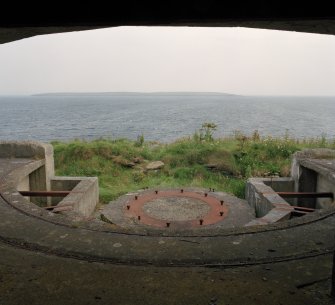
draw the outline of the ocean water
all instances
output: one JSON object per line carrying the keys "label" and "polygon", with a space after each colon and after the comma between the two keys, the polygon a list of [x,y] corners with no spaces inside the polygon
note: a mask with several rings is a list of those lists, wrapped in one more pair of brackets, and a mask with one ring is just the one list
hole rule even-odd
{"label": "ocean water", "polygon": [[194,131],[200,128],[203,122],[214,122],[218,127],[214,137],[219,137],[231,135],[237,130],[249,135],[256,129],[263,136],[283,136],[287,130],[291,136],[298,138],[324,136],[328,138],[335,138],[335,97],[268,97],[201,94],[118,94],[76,94],[70,95],[4,96],[0,96],[0,140],[37,140],[47,142],[54,140],[69,140],[77,138],[91,140],[99,137],[136,139],[138,135],[143,134],[146,140],[156,140],[164,142],[170,142],[178,138],[192,135]]}

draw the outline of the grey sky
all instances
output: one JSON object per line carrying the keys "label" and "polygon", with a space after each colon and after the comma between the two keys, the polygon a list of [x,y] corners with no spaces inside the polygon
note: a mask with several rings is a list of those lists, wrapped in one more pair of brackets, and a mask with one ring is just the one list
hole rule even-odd
{"label": "grey sky", "polygon": [[335,95],[335,36],[241,28],[138,27],[119,27],[106,29],[40,36],[0,45],[0,94],[29,94],[45,92],[60,92],[137,91],[141,92],[170,91],[206,91],[223,92],[248,95]]}

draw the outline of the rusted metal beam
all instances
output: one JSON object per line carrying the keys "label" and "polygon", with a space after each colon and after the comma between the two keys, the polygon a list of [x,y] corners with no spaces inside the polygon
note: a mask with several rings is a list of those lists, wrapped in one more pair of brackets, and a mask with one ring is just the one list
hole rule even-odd
{"label": "rusted metal beam", "polygon": [[304,211],[299,211],[295,210],[291,212],[291,215],[294,216],[303,216],[309,213]]}
{"label": "rusted metal beam", "polygon": [[334,194],[330,192],[275,192],[282,197],[291,198],[334,198]]}
{"label": "rusted metal beam", "polygon": [[40,197],[64,197],[71,193],[71,191],[20,191],[19,193],[23,196]]}
{"label": "rusted metal beam", "polygon": [[304,207],[298,206],[292,206],[295,210],[299,210],[309,212],[314,212],[315,210],[316,209]]}

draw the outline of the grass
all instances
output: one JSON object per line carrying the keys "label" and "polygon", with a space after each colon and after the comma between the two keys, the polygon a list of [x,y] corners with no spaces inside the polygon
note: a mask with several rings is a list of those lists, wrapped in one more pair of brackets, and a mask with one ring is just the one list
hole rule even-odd
{"label": "grass", "polygon": [[[271,175],[288,176],[290,168],[292,153],[305,148],[335,148],[335,143],[327,140],[323,137],[311,139],[299,140],[291,138],[287,135],[283,138],[261,137],[256,131],[251,138],[237,132],[234,137],[217,139],[210,137],[204,140],[195,136],[181,139],[169,144],[144,141],[143,137],[135,141],[124,139],[100,139],[92,141],[77,140],[69,142],[52,142],[54,149],[56,174],[66,176],[97,176],[99,180],[101,203],[106,203],[128,192],[137,190],[146,187],[197,187],[212,188],[230,193],[243,199],[246,179],[253,176],[267,176]],[[143,170],[148,162],[162,160],[166,164],[160,171],[147,171]],[[208,168],[207,164],[215,164],[215,170]]]}

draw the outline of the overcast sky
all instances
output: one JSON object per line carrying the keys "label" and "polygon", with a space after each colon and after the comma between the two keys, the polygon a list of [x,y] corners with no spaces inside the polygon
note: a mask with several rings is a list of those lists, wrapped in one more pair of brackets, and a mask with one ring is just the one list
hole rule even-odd
{"label": "overcast sky", "polygon": [[247,95],[335,95],[335,36],[244,28],[202,28],[180,27],[118,27],[105,29],[60,34],[44,35],[0,45],[0,94],[30,94],[48,92],[95,92],[130,91],[145,92],[172,91],[223,92]]}

